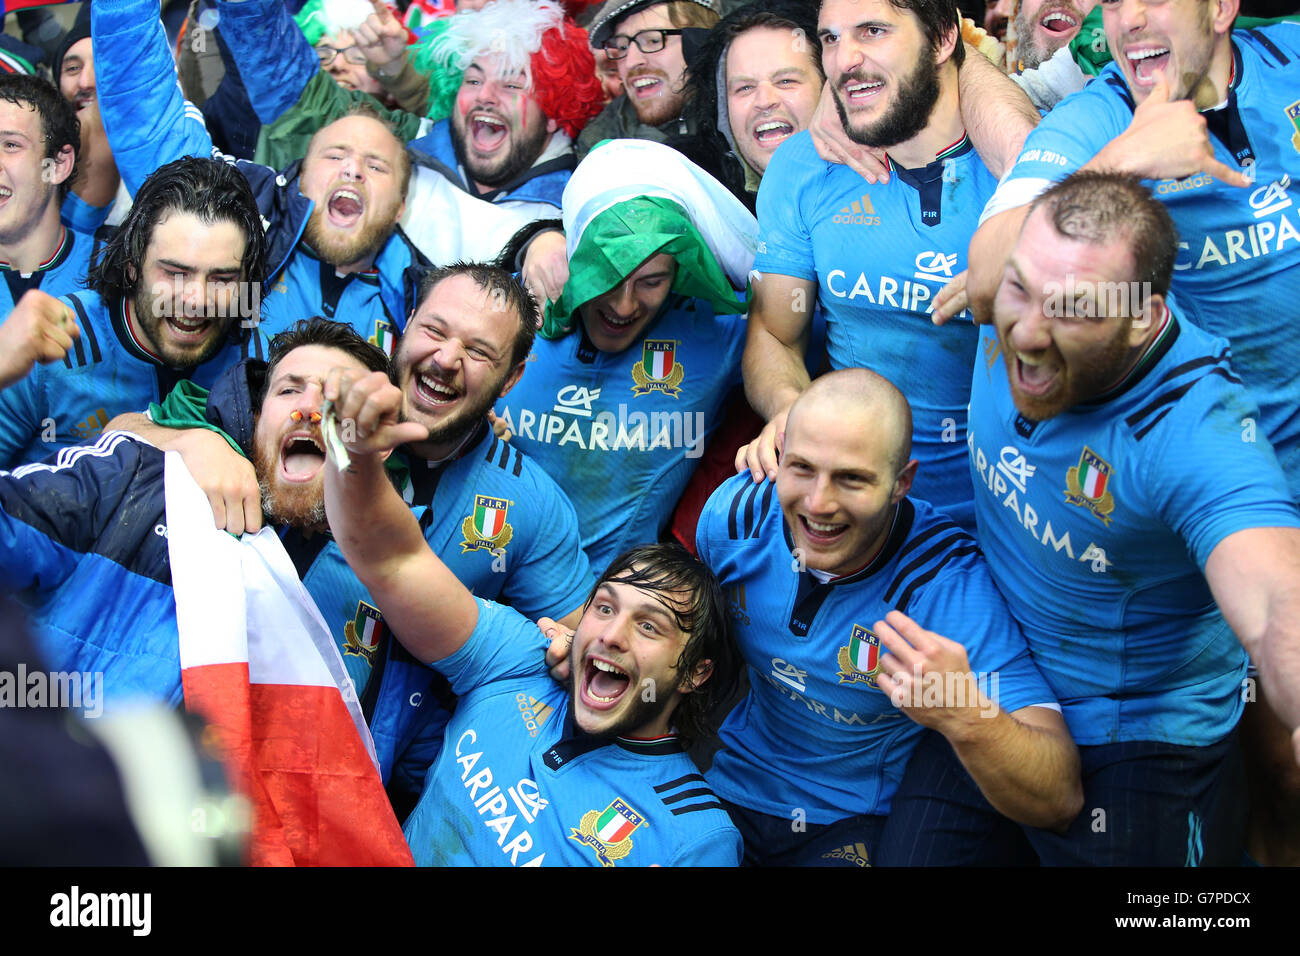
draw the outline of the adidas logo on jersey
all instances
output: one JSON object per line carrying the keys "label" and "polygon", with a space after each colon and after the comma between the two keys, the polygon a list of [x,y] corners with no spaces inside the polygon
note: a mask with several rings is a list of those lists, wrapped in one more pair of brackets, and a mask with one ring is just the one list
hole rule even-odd
{"label": "adidas logo on jersey", "polygon": [[517,704],[530,737],[535,737],[553,713],[553,708],[547,703],[540,701],[524,692],[516,695]]}
{"label": "adidas logo on jersey", "polygon": [[109,420],[106,409],[100,408],[85,420],[78,423],[74,429],[74,434],[83,441],[92,441],[98,439]]}
{"label": "adidas logo on jersey", "polygon": [[837,214],[832,217],[832,222],[836,224],[875,225],[880,225],[880,217],[876,215],[869,196],[864,194],[861,198],[842,208]]}

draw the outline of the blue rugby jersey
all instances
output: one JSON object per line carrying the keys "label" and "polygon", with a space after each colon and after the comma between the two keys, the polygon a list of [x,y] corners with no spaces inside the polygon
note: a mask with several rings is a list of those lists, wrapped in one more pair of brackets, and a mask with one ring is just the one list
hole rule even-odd
{"label": "blue rugby jersey", "polygon": [[122,300],[106,305],[95,292],[83,291],[62,298],[74,309],[81,335],[63,361],[35,367],[26,378],[0,393],[0,467],[41,460],[62,448],[95,440],[112,417],[125,412],[143,412],[151,402],[158,402],[181,380],[187,378],[207,388],[225,370],[247,357],[265,357],[265,344],[257,329],[243,329],[236,319],[225,343],[213,357],[198,367],[174,370],[155,357],[130,329]]}
{"label": "blue rugby jersey", "polygon": [[790,820],[796,808],[804,810],[807,822],[823,824],[859,814],[885,814],[923,728],[897,708],[875,684],[880,648],[871,628],[893,608],[906,613],[923,627],[963,644],[982,691],[1008,712],[1056,700],[1030,658],[1023,636],[992,580],[974,540],[943,513],[921,500],[903,499],[882,552],[862,571],[821,584],[793,554],[773,481],[756,484],[743,472],[716,489],[701,515],[697,533],[697,551],[724,588],[737,641],[750,668],[750,693],[728,716],[719,732],[725,748],[717,753],[707,781],[721,797],[738,805]]}
{"label": "blue rugby jersey", "polygon": [[538,339],[520,382],[497,403],[497,413],[513,431],[512,444],[517,444],[559,484],[576,508],[584,549],[597,573],[628,548],[657,540],[720,419],[720,410],[730,388],[739,382],[745,331],[743,315],[716,315],[708,302],[670,294],[661,315],[649,324],[642,339],[617,355],[597,351],[581,328],[559,340]]}
{"label": "blue rugby jersey", "polygon": [[[1257,397],[1265,430],[1274,446],[1294,499],[1300,500],[1300,391],[1295,371],[1300,365],[1300,340],[1293,327],[1300,314],[1300,215],[1295,204],[1300,191],[1300,24],[1287,23],[1233,32],[1233,81],[1223,108],[1203,111],[1216,159],[1253,177],[1251,188],[1230,187],[1207,175],[1144,182],[1167,207],[1182,240],[1173,273],[1172,300],[1188,320],[1231,342],[1234,368]],[[1030,202],[1047,187],[1083,166],[1106,144],[1128,128],[1135,106],[1118,66],[1112,63],[1087,88],[1061,102],[1030,135],[1020,156],[985,212],[985,217]]]}
{"label": "blue rugby jersey", "polygon": [[460,651],[432,665],[448,677],[460,701],[447,729],[444,749],[428,776],[419,804],[405,823],[405,834],[418,865],[736,866],[742,857],[741,837],[674,735],[649,741],[593,738],[578,732],[569,715],[569,691],[549,678],[544,661],[545,641],[530,622],[510,609],[479,599],[479,619],[473,634]]}
{"label": "blue rugby jersey", "polygon": [[383,299],[380,278],[376,269],[342,275],[332,266],[311,253],[304,242],[300,242],[280,273],[269,286],[270,291],[262,302],[260,320],[262,331],[269,337],[288,329],[297,321],[315,316],[321,316],[348,324],[359,334],[391,355],[398,335],[405,325],[406,316],[391,314]]}
{"label": "blue rugby jersey", "polygon": [[0,273],[5,281],[0,286],[0,320],[8,316],[16,303],[26,291],[36,288],[52,296],[58,297],[85,288],[87,271],[94,242],[94,236],[65,227],[58,245],[49,258],[31,273],[24,274],[12,268],[9,263],[0,261]]}
{"label": "blue rugby jersey", "polygon": [[1230,366],[1228,343],[1172,316],[1143,361],[1118,389],[1042,422],[1026,421],[1015,409],[996,335],[986,327],[972,392],[969,448],[981,544],[995,579],[1024,631],[1035,661],[1060,701],[1071,732],[1080,746],[1138,740],[1205,746],[1229,733],[1242,711],[1246,654],[1218,611],[1202,572],[1209,554],[1227,535],[1251,527],[1300,527],[1300,520],[1270,446],[1253,424],[1257,406]]}
{"label": "blue rugby jersey", "polygon": [[912,494],[946,511],[969,531],[974,531],[972,491],[962,451],[977,332],[966,311],[942,328],[935,328],[930,320],[935,292],[966,267],[966,252],[981,211],[997,184],[965,137],[924,168],[909,170],[892,165],[890,183],[870,185],[848,167],[820,159],[806,131],[793,136],[776,152],[764,176],[758,197],[759,247],[754,270],[818,281],[818,299],[826,313],[828,350],[832,368],[867,367],[890,379],[908,398],[914,417],[913,454],[921,463]]}

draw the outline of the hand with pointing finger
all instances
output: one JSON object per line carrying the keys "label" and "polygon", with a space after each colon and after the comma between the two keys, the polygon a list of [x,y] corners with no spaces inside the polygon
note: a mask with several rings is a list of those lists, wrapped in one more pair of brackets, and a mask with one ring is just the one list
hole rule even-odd
{"label": "hand with pointing finger", "polygon": [[357,45],[370,63],[378,70],[386,74],[397,72],[392,65],[401,61],[405,57],[408,38],[407,29],[397,20],[389,6],[382,0],[372,0],[373,12],[354,31]]}

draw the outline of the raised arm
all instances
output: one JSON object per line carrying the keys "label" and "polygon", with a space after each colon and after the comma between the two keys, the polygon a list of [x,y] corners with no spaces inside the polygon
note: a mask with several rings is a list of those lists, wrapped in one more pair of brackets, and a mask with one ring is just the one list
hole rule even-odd
{"label": "raised arm", "polygon": [[1028,97],[1013,81],[976,49],[967,45],[965,58],[958,75],[959,103],[962,120],[971,141],[988,170],[1000,179],[1013,164],[1026,138],[1038,123],[1039,116]]}
{"label": "raised arm", "polygon": [[222,35],[237,65],[257,117],[264,124],[271,123],[297,102],[308,82],[320,69],[320,59],[289,13],[283,0],[218,0]]}
{"label": "raised arm", "polygon": [[1205,566],[1205,574],[1219,608],[1259,670],[1269,702],[1283,723],[1291,730],[1295,762],[1300,763],[1300,529],[1279,527],[1243,529],[1224,538],[1211,552]]}
{"label": "raised arm", "polygon": [[362,377],[335,369],[326,381],[324,399],[335,402],[341,433],[352,460],[348,469],[342,472],[332,460],[325,466],[325,501],[330,528],[348,564],[375,599],[395,635],[415,658],[430,664],[458,651],[471,635],[478,621],[478,607],[472,595],[427,545],[416,518],[389,481],[382,461],[398,445],[427,438],[427,430],[415,423],[398,423],[403,395],[381,371]]}
{"label": "raised arm", "polygon": [[741,449],[736,458],[737,472],[748,468],[756,482],[767,476],[774,479],[786,416],[794,401],[811,382],[804,361],[817,293],[816,281],[763,272],[752,283],[752,301],[747,324],[747,338],[742,360],[742,368],[746,395],[751,405],[768,423],[758,439]]}
{"label": "raised arm", "polygon": [[92,8],[92,34],[100,114],[117,167],[132,196],[146,178],[162,165],[185,156],[211,156],[213,146],[199,110],[183,98],[159,13],[158,0],[96,0]]}

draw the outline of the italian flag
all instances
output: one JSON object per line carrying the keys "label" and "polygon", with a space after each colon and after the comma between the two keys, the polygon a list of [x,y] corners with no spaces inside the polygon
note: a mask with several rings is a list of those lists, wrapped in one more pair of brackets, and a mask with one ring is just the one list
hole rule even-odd
{"label": "italian flag", "polygon": [[643,359],[643,368],[649,377],[656,380],[665,378],[671,373],[674,362],[674,349],[671,343],[665,343],[668,347],[652,350],[652,345],[647,345]]}
{"label": "italian flag", "polygon": [[865,674],[870,674],[875,667],[878,655],[879,646],[861,638],[855,633],[850,639],[849,655],[854,668]]}
{"label": "italian flag", "polygon": [[504,526],[507,512],[506,508],[491,507],[491,500],[479,497],[476,501],[475,514],[475,529],[483,538],[494,538],[501,532]]}
{"label": "italian flag", "polygon": [[1085,456],[1080,466],[1079,481],[1083,494],[1090,499],[1096,499],[1101,497],[1105,490],[1108,475],[1097,468],[1095,464]]}
{"label": "italian flag", "polygon": [[623,815],[611,804],[597,820],[595,836],[606,845],[618,844],[635,830],[636,824]]}
{"label": "italian flag", "polygon": [[276,535],[270,527],[238,540],[215,528],[210,506],[176,452],[167,452],[165,470],[168,546],[177,616],[185,707],[203,717],[215,732],[232,779],[251,801],[254,817],[249,861],[255,865],[412,865],[413,861],[384,791],[372,741],[335,642]]}

